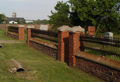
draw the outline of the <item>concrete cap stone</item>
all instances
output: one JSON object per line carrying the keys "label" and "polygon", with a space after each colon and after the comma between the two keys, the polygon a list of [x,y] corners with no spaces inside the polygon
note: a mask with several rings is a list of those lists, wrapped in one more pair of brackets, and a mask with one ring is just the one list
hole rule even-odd
{"label": "concrete cap stone", "polygon": [[18,27],[25,27],[25,25],[18,25]]}
{"label": "concrete cap stone", "polygon": [[66,25],[62,25],[64,26],[60,26],[60,27],[56,29],[59,31],[66,31],[72,27],[70,27]]}
{"label": "concrete cap stone", "polygon": [[35,28],[35,26],[33,25],[28,25],[27,28]]}
{"label": "concrete cap stone", "polygon": [[67,32],[74,33],[78,33],[76,32],[84,33],[85,31],[85,29],[80,26],[75,26],[70,29],[66,31],[69,31]]}
{"label": "concrete cap stone", "polygon": [[6,26],[10,26],[10,24],[6,24]]}

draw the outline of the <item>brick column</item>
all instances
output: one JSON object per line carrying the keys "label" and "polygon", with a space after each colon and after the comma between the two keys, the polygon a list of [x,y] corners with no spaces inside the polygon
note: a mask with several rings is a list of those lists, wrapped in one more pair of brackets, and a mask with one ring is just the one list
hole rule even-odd
{"label": "brick column", "polygon": [[[76,63],[75,60],[75,54],[79,49],[80,51],[80,44],[81,46],[80,38],[80,34],[84,33],[85,30],[79,26],[77,27],[78,26],[74,27],[69,30],[68,29],[69,35],[69,66],[73,67],[73,65],[74,67]],[[83,46],[83,41],[82,44]]]}
{"label": "brick column", "polygon": [[75,66],[75,55],[76,51],[80,49],[80,33],[70,33],[69,40],[69,66]]}
{"label": "brick column", "polygon": [[24,27],[18,27],[18,39],[20,40],[24,40]]}
{"label": "brick column", "polygon": [[29,40],[31,37],[31,28],[27,28],[27,45],[29,45]]}
{"label": "brick column", "polygon": [[69,43],[69,37],[68,39],[69,35],[69,32],[66,31],[71,28],[69,27],[64,25],[64,26],[59,27],[58,30],[58,60],[62,62],[67,62],[68,63],[69,58],[68,60],[69,56],[69,51],[68,47]]}
{"label": "brick column", "polygon": [[8,26],[6,26],[6,36],[8,31]]}

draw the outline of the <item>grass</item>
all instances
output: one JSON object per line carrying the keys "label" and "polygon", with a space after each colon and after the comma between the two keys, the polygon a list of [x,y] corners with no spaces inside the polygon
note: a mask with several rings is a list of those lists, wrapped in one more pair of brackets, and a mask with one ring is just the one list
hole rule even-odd
{"label": "grass", "polygon": [[5,30],[0,29],[0,40],[13,40],[13,39],[6,36],[5,35]]}
{"label": "grass", "polygon": [[[8,44],[4,43],[2,48],[0,48],[0,81],[3,82],[103,82],[103,81],[95,77],[85,73],[84,72],[79,70],[75,70],[75,68],[70,68],[66,63],[62,63],[34,49],[26,45],[26,43],[22,43],[16,44],[10,43]],[[25,72],[12,73],[7,70],[13,68],[13,62],[12,64],[11,59],[14,59],[20,62],[25,70]],[[1,35],[0,38],[6,40],[12,39],[4,35],[0,32]]]}
{"label": "grass", "polygon": [[[0,49],[0,67],[1,65],[0,72],[0,79],[3,79],[3,82],[17,82],[21,81],[24,82],[99,82],[100,80],[81,71],[79,71],[79,72],[69,67],[68,67],[66,63],[62,63],[52,58],[47,56],[44,54],[37,51],[30,47],[25,44],[3,44],[3,48]],[[26,71],[19,74],[20,73],[16,73],[12,74],[7,70],[11,68],[11,59],[14,59],[20,62],[22,62],[21,63],[25,69],[25,70],[29,70],[31,71]],[[12,79],[13,78],[15,79]]]}

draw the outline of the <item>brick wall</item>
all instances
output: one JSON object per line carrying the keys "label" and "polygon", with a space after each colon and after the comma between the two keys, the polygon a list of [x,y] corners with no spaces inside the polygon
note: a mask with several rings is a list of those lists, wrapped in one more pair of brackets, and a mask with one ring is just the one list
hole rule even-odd
{"label": "brick wall", "polygon": [[[30,39],[29,41],[29,45],[34,48],[37,49],[37,50],[42,52],[49,56],[53,57],[53,58],[57,59],[58,55],[57,54],[57,50],[58,52],[57,48],[54,48],[51,46],[52,47],[45,45],[46,43],[45,44],[41,43],[40,39],[39,42],[37,39],[37,41]],[[52,45],[54,45],[53,43]]]}
{"label": "brick wall", "polygon": [[8,36],[14,39],[19,39],[18,34],[13,33],[9,32],[7,32],[7,36]]}
{"label": "brick wall", "polygon": [[82,58],[78,56],[74,57],[76,58],[76,67],[81,70],[86,71],[84,72],[90,73],[102,79],[103,79],[108,82],[120,82],[120,71],[109,67],[105,65],[101,64],[88,60],[84,58]]}
{"label": "brick wall", "polygon": [[[16,28],[18,28],[17,33],[9,31],[8,28],[8,26],[6,26],[5,30],[6,28],[6,35],[13,38],[13,39],[24,40],[24,27],[13,27]],[[12,28],[12,29],[13,29],[13,28]]]}
{"label": "brick wall", "polygon": [[[28,30],[28,34],[29,32],[28,37],[29,37],[28,40],[30,46],[33,47],[38,50],[43,52],[44,53],[45,53],[50,56],[57,59],[62,62],[65,62],[69,64],[69,66],[76,66],[78,69],[83,70],[86,72],[90,73],[100,78],[106,80],[104,81],[115,82],[120,82],[120,62],[110,59],[106,58],[100,59],[101,58],[101,56],[92,55],[90,54],[86,54],[84,51],[84,45],[85,45],[84,41],[79,42],[81,41],[79,40],[83,38],[80,37],[81,34],[85,34],[77,31],[78,32],[74,32],[60,31],[58,33],[58,47],[57,49],[57,45],[56,48],[54,46],[55,46],[54,43],[53,45],[52,43],[53,47],[47,46],[50,44],[45,45],[40,43],[42,41],[35,41],[31,40],[31,33],[29,28]],[[82,51],[82,56],[78,55],[75,54],[80,54]],[[98,60],[102,60],[100,61]]]}

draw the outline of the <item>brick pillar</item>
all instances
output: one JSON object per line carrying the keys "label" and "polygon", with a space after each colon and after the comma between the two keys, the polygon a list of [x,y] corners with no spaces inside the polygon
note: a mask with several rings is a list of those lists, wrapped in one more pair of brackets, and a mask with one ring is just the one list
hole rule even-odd
{"label": "brick pillar", "polygon": [[64,25],[58,28],[58,59],[59,61],[68,63],[69,61],[69,49],[67,48],[69,48],[68,44],[69,46],[69,32],[67,32],[68,28],[69,30],[70,28],[71,27]]}
{"label": "brick pillar", "polygon": [[31,28],[27,28],[27,45],[29,45],[29,40],[31,37]]}
{"label": "brick pillar", "polygon": [[76,51],[80,49],[80,33],[70,33],[69,38],[69,66],[72,66],[70,67],[75,66],[75,53],[78,52]]}
{"label": "brick pillar", "polygon": [[8,26],[6,26],[6,36],[8,31]]}
{"label": "brick pillar", "polygon": [[24,40],[24,27],[18,27],[18,35],[19,39],[18,37],[19,40]]}
{"label": "brick pillar", "polygon": [[66,31],[62,32],[64,31],[59,31],[58,34],[58,60],[62,62],[66,62],[64,61],[68,62],[68,60],[66,59],[68,59],[66,55],[69,55],[69,53],[67,49],[69,48],[67,48],[69,44],[67,43],[69,43],[68,39],[69,35],[69,32]]}
{"label": "brick pillar", "polygon": [[69,31],[68,29],[69,35],[69,66],[73,67],[74,65],[75,67],[76,61],[75,63],[76,59],[75,61],[75,55],[78,50],[79,50],[85,51],[79,48],[81,47],[79,46],[84,46],[84,42],[80,42],[80,35],[84,33],[85,31],[82,27],[78,26],[74,26],[76,27],[72,27]]}

